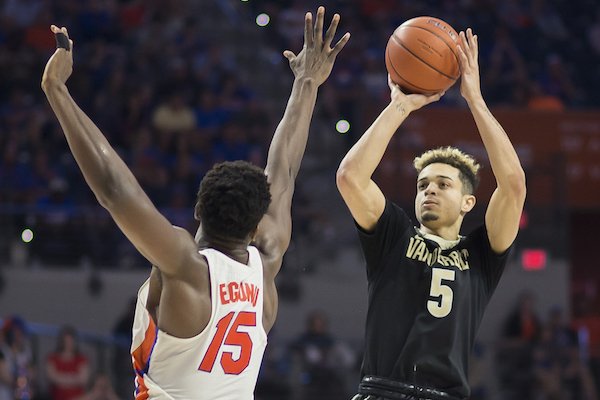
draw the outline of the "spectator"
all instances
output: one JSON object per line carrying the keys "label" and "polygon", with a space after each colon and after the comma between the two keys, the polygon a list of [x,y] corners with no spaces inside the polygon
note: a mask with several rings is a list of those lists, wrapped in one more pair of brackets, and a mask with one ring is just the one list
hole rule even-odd
{"label": "spectator", "polygon": [[529,97],[527,101],[527,106],[530,110],[553,111],[563,111],[565,107],[564,103],[558,96],[543,92],[543,91],[539,84],[534,81],[530,86],[530,90]]}
{"label": "spectator", "polygon": [[77,229],[77,225],[80,221],[75,216],[75,206],[70,196],[68,182],[61,178],[53,178],[49,183],[49,190],[47,195],[38,199],[36,208],[44,213],[42,217],[36,223],[36,234],[40,240],[36,240],[32,249],[37,259],[47,265],[74,264],[80,260],[83,247],[80,240],[80,229]]}
{"label": "spectator", "polygon": [[46,361],[46,369],[47,375],[50,385],[50,394],[52,400],[73,400],[84,394],[86,386],[89,380],[90,368],[88,358],[80,352],[77,336],[75,329],[69,326],[64,326],[59,333],[55,351],[49,355]]}
{"label": "spectator", "polygon": [[533,369],[537,387],[537,392],[547,399],[561,399],[596,400],[597,396],[592,377],[589,369],[586,364],[582,362],[577,344],[577,338],[576,334],[563,319],[561,309],[554,308],[550,311],[548,320],[541,332],[533,352],[534,358]]}
{"label": "spectator", "polygon": [[195,114],[198,126],[205,129],[213,134],[216,134],[216,130],[231,118],[229,110],[226,110],[223,106],[219,104],[220,98],[210,92],[205,90],[200,94],[195,112]]}
{"label": "spectator", "polygon": [[132,366],[130,350],[132,341],[132,330],[137,297],[132,297],[127,304],[126,308],[119,318],[112,331],[113,336],[116,343],[112,366],[114,374],[116,377],[116,391],[121,398],[128,398],[134,391],[134,381],[135,377]]}
{"label": "spectator", "polygon": [[0,400],[13,400],[13,384],[14,384],[11,370],[9,366],[8,361],[4,354],[0,348]]}
{"label": "spectator", "polygon": [[[507,399],[512,396],[530,398],[533,389],[531,379],[533,360],[533,351],[541,332],[542,326],[539,318],[535,310],[535,298],[531,292],[524,292],[520,295],[516,306],[504,322],[503,335],[496,356],[497,367],[501,387]],[[519,370],[519,375],[513,372]]]}
{"label": "spectator", "polygon": [[187,105],[183,96],[177,93],[173,93],[168,96],[168,100],[157,107],[152,116],[153,125],[159,132],[175,132],[177,133],[192,131],[196,125],[196,121],[194,113],[191,107]]}
{"label": "spectator", "polygon": [[589,357],[589,366],[596,388],[600,389],[600,315],[598,315],[597,308],[594,304],[594,298],[584,295],[578,295],[574,302],[574,318],[572,324],[578,331],[581,337],[586,339],[580,343],[581,346],[580,351]]}
{"label": "spectator", "polygon": [[44,7],[44,1],[40,0],[7,0],[4,4],[2,12],[4,18],[6,18],[8,23],[13,24],[20,28],[24,28],[31,25],[35,20]]}
{"label": "spectator", "polygon": [[[115,392],[111,384],[110,380],[106,374],[97,374],[94,379],[92,386],[88,392],[81,396],[76,398],[75,400],[119,400],[119,396]],[[130,397],[132,392],[126,397]]]}
{"label": "spectator", "polygon": [[348,398],[343,379],[343,371],[351,367],[354,361],[354,356],[344,344],[338,340],[329,332],[327,317],[321,311],[313,311],[308,316],[306,322],[306,330],[292,344],[292,350],[299,362],[300,372],[300,386],[302,394],[301,399],[306,400],[322,400],[344,399]]}
{"label": "spectator", "polygon": [[514,90],[527,82],[527,74],[526,63],[508,29],[506,26],[500,26],[496,28],[495,35],[489,58],[489,71],[484,77],[484,81],[489,89],[491,98],[498,103],[504,102],[509,103],[515,100],[513,97],[509,97],[511,93],[507,88]]}
{"label": "spectator", "polygon": [[540,394],[542,398],[552,400],[558,400],[566,398],[567,392],[564,386],[562,376],[562,365],[559,359],[555,357],[552,340],[552,333],[549,327],[545,326],[541,330],[538,342],[536,343],[533,355],[533,370],[535,379],[536,393]]}
{"label": "spectator", "polygon": [[1,349],[8,365],[9,371],[13,378],[14,385],[13,392],[15,400],[26,400],[30,399],[36,395],[36,372],[33,363],[33,357],[26,324],[24,320],[18,316],[12,316],[4,320],[2,329],[5,340]]}
{"label": "spectator", "polygon": [[600,5],[596,11],[595,19],[592,24],[588,27],[587,31],[587,35],[590,47],[591,47],[597,57],[600,57]]}
{"label": "spectator", "polygon": [[[255,391],[255,396],[256,400],[273,400],[288,399],[292,397],[292,389],[290,383],[290,365],[289,354],[285,345],[283,345],[276,329],[272,329],[268,335],[268,345],[264,354]],[[279,293],[282,286],[278,285]]]}
{"label": "spectator", "polygon": [[568,70],[568,67],[561,56],[555,53],[547,56],[545,65],[540,74],[538,74],[536,81],[541,87],[542,92],[548,95],[552,95],[557,97],[566,103],[571,104],[576,103],[580,98],[579,90],[574,83]]}
{"label": "spectator", "polygon": [[[177,138],[183,135],[201,175],[216,159],[227,159],[238,153],[258,164],[264,164],[265,137],[279,112],[265,94],[277,95],[277,75],[260,69],[258,60],[274,57],[271,47],[258,45],[251,53],[237,41],[216,40],[214,13],[197,13],[203,2],[181,0],[168,5],[136,0],[75,2],[71,1],[5,0],[0,7],[0,72],[10,78],[0,81],[0,194],[0,206],[32,207],[48,195],[49,183],[55,178],[65,179],[78,204],[97,206],[65,148],[65,143],[34,79],[54,41],[43,24],[59,18],[79,33],[78,61],[82,67],[71,76],[74,96],[87,102],[82,105],[103,128],[124,159],[135,159],[136,173],[160,208],[177,200],[179,180],[174,171],[174,161],[181,154]],[[460,29],[468,22],[480,27],[481,39],[491,37],[490,43],[481,42],[482,60],[492,64],[482,83],[493,99],[493,104],[556,110],[599,105],[599,80],[584,78],[593,75],[600,56],[599,25],[600,8],[592,1],[568,3],[544,0],[495,2],[477,1],[411,2],[407,0],[364,0],[339,4],[346,24],[355,36],[332,77],[333,84],[322,92],[318,118],[348,120],[352,128],[347,136],[350,143],[386,96],[377,96],[385,80],[384,46],[391,32],[408,17],[418,15],[439,15]],[[287,23],[306,11],[307,0],[250,2],[247,6],[266,9],[274,22],[262,32],[276,36],[272,42],[291,43],[303,26]],[[94,227],[92,218],[80,226],[53,233],[63,243],[73,243],[72,229],[92,231]],[[22,209],[15,220],[44,221],[45,211]],[[137,139],[149,132],[147,147],[158,152],[139,158]],[[458,105],[458,84],[444,96],[443,106]],[[115,244],[109,241],[96,250],[96,254],[109,253]],[[238,15],[238,24],[255,25],[243,12]],[[57,259],[57,263],[76,264],[80,256]],[[126,241],[112,226],[118,248]],[[0,242],[8,241],[6,229],[0,232]],[[241,134],[230,127],[243,121]],[[231,138],[216,141],[222,131]],[[331,162],[331,157],[319,157],[319,163]]]}
{"label": "spectator", "polygon": [[505,322],[504,329],[504,338],[518,346],[534,342],[539,336],[541,328],[541,322],[535,310],[535,296],[530,292],[522,292],[519,298],[517,307],[510,313]]}

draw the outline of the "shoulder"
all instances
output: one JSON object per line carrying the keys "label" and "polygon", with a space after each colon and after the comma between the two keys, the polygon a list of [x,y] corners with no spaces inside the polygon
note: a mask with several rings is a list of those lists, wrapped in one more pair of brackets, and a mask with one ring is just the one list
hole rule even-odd
{"label": "shoulder", "polygon": [[487,236],[487,231],[485,225],[486,224],[482,224],[477,226],[472,230],[464,237],[464,241],[468,242],[472,242],[472,243],[480,241]]}
{"label": "shoulder", "polygon": [[[207,257],[201,253],[194,241],[194,246],[188,250],[188,254],[185,262],[178,270],[177,274],[171,274],[165,273],[159,268],[159,273],[150,281],[154,280],[155,286],[161,286],[170,281],[181,281],[195,287],[205,287],[203,286],[196,286],[209,279],[209,265]],[[156,285],[156,283],[160,283],[160,285]]]}
{"label": "shoulder", "polygon": [[263,275],[271,279],[275,279],[276,276],[281,268],[283,261],[283,256],[275,255],[273,253],[263,252],[259,247],[254,247],[256,251],[259,256],[262,263]]}
{"label": "shoulder", "polygon": [[412,222],[404,210],[398,205],[390,200],[386,199],[386,204],[383,212],[373,229],[368,231],[362,228],[355,222],[355,225],[360,235],[364,237],[373,236],[384,232],[404,230],[412,226]]}
{"label": "shoulder", "polygon": [[465,239],[470,246],[475,248],[480,251],[484,254],[488,254],[493,257],[502,258],[506,256],[511,250],[513,246],[512,244],[504,251],[500,253],[493,250],[490,242],[488,233],[487,228],[485,224],[481,224],[470,232]]}

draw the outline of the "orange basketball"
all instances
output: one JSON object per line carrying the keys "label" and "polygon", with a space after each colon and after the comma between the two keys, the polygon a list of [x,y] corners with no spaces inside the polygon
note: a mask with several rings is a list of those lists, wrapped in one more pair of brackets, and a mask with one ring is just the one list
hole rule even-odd
{"label": "orange basketball", "polygon": [[426,16],[411,19],[405,22],[396,29],[389,39],[386,49],[385,62],[392,81],[399,85],[406,93],[417,93],[429,95],[447,90],[456,82],[460,75],[457,46],[458,40],[458,34],[449,24],[437,18]]}

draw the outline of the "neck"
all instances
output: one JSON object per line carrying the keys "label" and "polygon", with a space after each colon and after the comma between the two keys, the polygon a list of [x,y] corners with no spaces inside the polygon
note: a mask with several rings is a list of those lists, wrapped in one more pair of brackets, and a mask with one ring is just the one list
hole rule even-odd
{"label": "neck", "polygon": [[450,240],[450,241],[459,239],[460,222],[451,226],[433,227],[428,227],[421,223],[420,227],[420,231],[425,234],[430,234],[438,236],[446,240]]}
{"label": "neck", "polygon": [[210,235],[200,228],[196,236],[196,241],[198,244],[199,249],[211,248],[219,251],[224,254],[241,263],[247,264],[249,258],[247,248],[250,242],[248,239],[235,239],[229,238],[227,239],[213,235]]}

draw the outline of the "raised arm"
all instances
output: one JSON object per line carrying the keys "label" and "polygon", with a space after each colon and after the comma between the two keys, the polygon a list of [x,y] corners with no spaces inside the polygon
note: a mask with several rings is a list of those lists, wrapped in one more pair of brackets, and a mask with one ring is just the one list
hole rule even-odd
{"label": "raised arm", "polygon": [[323,38],[323,25],[325,9],[321,6],[317,12],[316,21],[313,28],[312,13],[307,13],[305,17],[304,46],[301,52],[297,55],[288,50],[283,53],[288,60],[295,77],[291,93],[283,117],[276,130],[269,149],[265,172],[268,177],[272,199],[271,205],[260,223],[254,241],[257,246],[269,259],[270,273],[276,274],[281,264],[281,260],[291,238],[291,205],[295,184],[295,179],[298,173],[308,138],[309,127],[317,96],[317,89],[329,76],[337,56],[349,39],[350,34],[346,33],[332,49],[331,46],[340,18],[339,14],[335,14],[329,28]]}
{"label": "raised arm", "polygon": [[72,72],[73,58],[73,42],[69,40],[66,28],[59,28],[53,25],[51,29],[57,38],[58,48],[47,63],[42,80],[42,88],[61,125],[70,148],[87,182],[101,205],[108,210],[119,227],[140,252],[152,263],[168,274],[176,273],[195,252],[196,245],[191,235],[184,230],[175,228],[161,215],[144,192],[132,173],[110,145],[100,130],[77,105],[67,89],[66,82]]}
{"label": "raised arm", "polygon": [[491,167],[497,183],[497,187],[491,197],[485,216],[485,221],[489,239],[492,249],[498,253],[504,252],[512,243],[516,237],[526,194],[525,175],[516,152],[503,128],[491,113],[486,104],[481,93],[478,60],[478,46],[477,37],[469,28],[466,33],[460,32],[459,58],[461,66],[461,93],[467,102],[477,126],[490,161]]}
{"label": "raised arm", "polygon": [[388,82],[391,92],[391,102],[378,117],[346,155],[341,162],[336,175],[336,181],[338,189],[355,220],[361,228],[371,232],[385,209],[385,196],[371,177],[379,164],[391,139],[401,124],[411,112],[440,99],[443,93],[427,96],[415,94],[406,95],[388,78]]}

